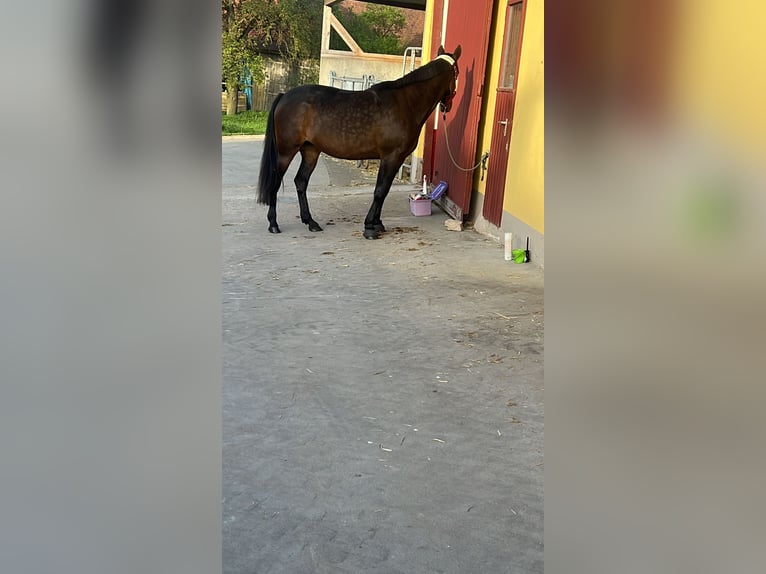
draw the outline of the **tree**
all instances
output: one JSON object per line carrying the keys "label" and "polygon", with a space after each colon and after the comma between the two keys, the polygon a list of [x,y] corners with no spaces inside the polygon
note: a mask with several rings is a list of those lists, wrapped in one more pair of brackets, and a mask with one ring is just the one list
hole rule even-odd
{"label": "tree", "polygon": [[265,80],[262,52],[277,50],[290,64],[319,58],[321,37],[321,25],[323,4],[322,0],[222,0],[222,79],[226,86],[227,96],[227,116],[236,114],[238,95],[245,69],[249,71],[255,84]]}
{"label": "tree", "polygon": [[257,37],[268,19],[271,3],[267,0],[222,0],[222,79],[226,86],[227,98],[227,116],[236,114],[239,91],[242,86],[243,73],[247,68],[254,78],[261,78],[264,72],[263,61],[258,51]]}
{"label": "tree", "polygon": [[[341,23],[365,52],[401,55],[404,49],[400,39],[400,35],[406,23],[406,18],[403,12],[398,8],[375,4],[366,7],[363,11],[356,13],[346,8],[340,8],[335,15]],[[342,40],[338,37],[332,40],[331,48],[336,49],[346,49]]]}
{"label": "tree", "polygon": [[321,49],[321,35],[324,4],[322,0],[280,0],[282,11],[283,24],[286,28],[285,32],[281,37],[283,44],[279,49],[283,56],[292,61],[319,60]]}

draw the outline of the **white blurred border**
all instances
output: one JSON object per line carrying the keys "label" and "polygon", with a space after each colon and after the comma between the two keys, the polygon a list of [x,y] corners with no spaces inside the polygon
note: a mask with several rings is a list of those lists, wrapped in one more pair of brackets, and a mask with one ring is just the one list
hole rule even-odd
{"label": "white blurred border", "polygon": [[4,6],[0,39],[6,89],[0,91],[3,203],[0,212],[2,279],[0,438],[3,453],[0,534],[0,562],[8,572],[220,572],[220,87],[219,11],[215,3],[139,2],[145,9],[128,45],[130,63],[112,76],[96,72],[87,42],[96,2],[42,2]]}

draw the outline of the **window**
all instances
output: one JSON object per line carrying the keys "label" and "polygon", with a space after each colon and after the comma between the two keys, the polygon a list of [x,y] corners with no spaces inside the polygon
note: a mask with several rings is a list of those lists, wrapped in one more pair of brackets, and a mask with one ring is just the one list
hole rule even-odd
{"label": "window", "polygon": [[516,71],[516,66],[520,44],[522,17],[522,11],[523,3],[519,2],[509,6],[507,11],[506,18],[503,61],[499,88],[513,89]]}

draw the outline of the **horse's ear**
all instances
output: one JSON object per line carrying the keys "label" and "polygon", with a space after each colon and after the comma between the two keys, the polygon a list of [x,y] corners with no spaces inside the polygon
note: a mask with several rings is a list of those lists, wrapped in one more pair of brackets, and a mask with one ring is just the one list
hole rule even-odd
{"label": "horse's ear", "polygon": [[437,56],[441,55],[445,53],[444,47],[440,45],[438,48],[437,52]]}
{"label": "horse's ear", "polygon": [[462,50],[460,43],[455,49],[453,53],[453,59],[457,61],[459,58],[461,54]]}

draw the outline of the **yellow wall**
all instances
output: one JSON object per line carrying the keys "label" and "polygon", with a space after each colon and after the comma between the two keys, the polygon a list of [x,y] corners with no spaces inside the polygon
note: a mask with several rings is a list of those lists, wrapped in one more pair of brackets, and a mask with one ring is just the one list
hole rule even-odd
{"label": "yellow wall", "polygon": [[424,64],[431,60],[430,49],[433,35],[432,34],[433,21],[434,11],[433,7],[434,1],[429,1],[426,5],[426,9],[424,25],[424,31],[422,43],[423,50],[422,59],[423,64]]}
{"label": "yellow wall", "polygon": [[[434,10],[433,9],[433,1],[426,2],[426,10],[424,24],[424,31],[422,43],[423,50],[421,58],[421,66],[431,61],[430,47],[432,42],[433,33],[432,35]],[[426,135],[430,136],[431,129],[428,128],[428,122],[421,131],[417,148],[414,153],[415,156],[422,159],[425,151],[425,147]]]}
{"label": "yellow wall", "polygon": [[[528,0],[524,25],[519,74],[518,80],[504,201],[504,210],[542,233],[544,232],[544,17],[544,0]],[[498,41],[502,45],[502,33]]]}
{"label": "yellow wall", "polygon": [[[519,74],[504,199],[504,211],[544,234],[544,0],[528,0],[524,24]],[[496,105],[496,89],[498,84],[503,45],[506,2],[496,2],[488,54],[485,111],[479,134],[481,152],[490,150],[494,114]],[[487,181],[480,181],[480,174],[477,170],[473,188],[484,194]]]}
{"label": "yellow wall", "polygon": [[674,117],[699,125],[704,130],[716,135],[745,155],[762,154],[766,146],[766,107],[763,102],[766,91],[766,52],[762,38],[766,6],[762,3],[693,2],[685,1],[677,9],[676,28],[673,32],[675,64],[671,78],[675,79],[674,102]]}

